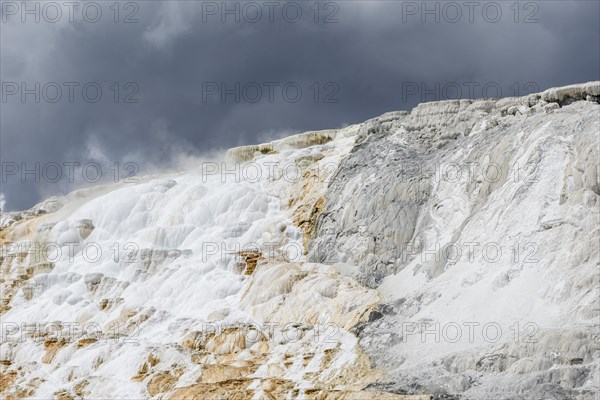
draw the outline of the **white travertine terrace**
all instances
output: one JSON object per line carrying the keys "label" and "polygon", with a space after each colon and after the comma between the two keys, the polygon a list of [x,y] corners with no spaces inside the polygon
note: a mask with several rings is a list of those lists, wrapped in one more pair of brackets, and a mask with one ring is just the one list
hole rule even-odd
{"label": "white travertine terrace", "polygon": [[[225,156],[228,175],[200,168],[182,173],[141,178],[138,184],[119,183],[89,188],[43,202],[30,210],[0,216],[0,323],[0,395],[4,398],[49,398],[280,399],[427,399],[460,394],[469,399],[592,399],[598,390],[599,240],[598,210],[600,198],[598,141],[600,82],[589,82],[517,98],[449,101],[422,104],[409,112],[391,112],[363,123],[335,130],[309,132],[260,145],[230,149]],[[51,243],[61,254],[44,255],[42,249]],[[483,335],[481,328],[488,323],[493,329]],[[462,336],[455,340],[456,327],[462,328]],[[498,326],[503,332],[491,341]],[[498,247],[503,256],[495,260]]]}

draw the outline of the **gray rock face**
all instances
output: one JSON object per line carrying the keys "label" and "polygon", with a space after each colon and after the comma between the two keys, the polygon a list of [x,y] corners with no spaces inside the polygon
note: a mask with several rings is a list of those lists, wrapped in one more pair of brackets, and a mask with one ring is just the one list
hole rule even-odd
{"label": "gray rock face", "polygon": [[[466,398],[523,399],[592,399],[598,388],[598,362],[600,355],[598,328],[599,296],[599,213],[600,199],[598,142],[600,109],[598,104],[599,82],[560,88],[521,98],[494,100],[461,100],[422,104],[410,112],[391,112],[362,124],[355,148],[341,164],[327,191],[324,211],[318,219],[315,238],[309,245],[309,260],[325,263],[343,263],[357,266],[359,279],[367,286],[378,287],[385,301],[358,330],[362,345],[378,368],[388,371],[388,379],[377,388],[402,393],[464,394]],[[491,327],[502,332],[497,339],[476,330],[483,327],[491,333]]]}

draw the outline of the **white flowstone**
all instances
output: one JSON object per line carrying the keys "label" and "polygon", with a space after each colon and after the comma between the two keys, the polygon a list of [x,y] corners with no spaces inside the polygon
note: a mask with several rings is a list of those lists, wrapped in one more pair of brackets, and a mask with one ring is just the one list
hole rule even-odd
{"label": "white flowstone", "polygon": [[[336,130],[308,132],[265,144],[232,149],[223,158],[259,175],[259,179],[206,172],[203,168],[182,173],[139,178],[138,184],[119,183],[83,189],[63,197],[52,198],[27,211],[1,214],[0,221],[1,256],[0,315],[3,326],[0,348],[0,379],[15,377],[2,396],[28,387],[34,398],[54,398],[60,393],[89,398],[145,398],[166,395],[206,379],[240,380],[255,398],[268,397],[270,381],[290,383],[284,394],[308,399],[315,390],[378,390],[380,398],[404,398],[391,393],[461,395],[470,399],[592,399],[599,388],[598,345],[600,228],[597,221],[600,196],[598,143],[600,82],[557,88],[520,98],[446,101],[422,104],[411,111],[390,112],[366,122]],[[247,340],[235,335],[240,328],[258,327],[259,335]],[[39,245],[58,244],[59,253],[48,261]],[[78,340],[52,341],[57,332]],[[219,325],[223,332],[203,332]]]}

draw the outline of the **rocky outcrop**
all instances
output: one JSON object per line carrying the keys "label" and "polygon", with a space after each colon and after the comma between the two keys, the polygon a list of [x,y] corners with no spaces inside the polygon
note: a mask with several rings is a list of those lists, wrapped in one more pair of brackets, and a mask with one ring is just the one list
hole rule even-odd
{"label": "rocky outcrop", "polygon": [[231,149],[220,163],[211,162],[209,175],[206,170],[141,178],[137,184],[122,183],[84,189],[20,212],[0,216],[0,316],[3,322],[0,345],[0,395],[4,398],[140,398],[203,399],[217,397],[248,399],[302,398],[307,399],[592,399],[598,390],[599,242],[600,177],[598,147],[600,82],[552,89],[520,98],[448,101],[422,104],[409,112],[394,112],[342,129],[304,133],[265,144]]}
{"label": "rocky outcrop", "polygon": [[[600,108],[598,104],[599,82],[553,89],[523,98],[492,100],[461,100],[422,104],[409,113],[391,113],[364,123],[352,153],[342,162],[325,195],[325,209],[318,219],[315,239],[309,244],[309,260],[324,263],[342,263],[359,266],[354,275],[364,284],[378,288],[384,300],[369,322],[358,329],[361,343],[377,367],[389,371],[388,382],[373,386],[395,391],[463,394],[469,398],[591,398],[598,387],[599,252],[598,209],[600,205],[598,140]],[[470,332],[476,325],[498,331],[499,337],[488,337],[486,332]]]}

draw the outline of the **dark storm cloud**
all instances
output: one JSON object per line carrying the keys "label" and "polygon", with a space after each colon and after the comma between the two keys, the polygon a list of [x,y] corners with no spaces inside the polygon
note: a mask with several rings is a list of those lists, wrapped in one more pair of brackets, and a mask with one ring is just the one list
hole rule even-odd
{"label": "dark storm cloud", "polygon": [[[264,1],[255,2],[263,13],[258,23],[249,22],[257,15],[249,8],[241,12],[239,24],[231,13],[224,24],[213,9],[224,7],[222,2],[121,2],[116,24],[113,2],[99,2],[103,15],[96,24],[85,20],[80,7],[75,9],[71,23],[63,9],[63,17],[54,24],[44,20],[54,18],[54,14],[42,15],[38,24],[30,14],[22,23],[23,12],[6,4],[22,6],[22,2],[3,2],[1,33],[1,77],[4,95],[15,88],[10,83],[25,83],[29,89],[56,81],[64,90],[58,102],[50,103],[47,97],[54,98],[51,86],[37,104],[30,93],[22,103],[19,92],[2,101],[0,156],[3,164],[33,169],[53,163],[102,161],[107,166],[119,161],[122,175],[127,173],[122,164],[135,161],[141,175],[155,166],[167,165],[180,153],[192,154],[264,140],[269,137],[297,131],[331,128],[359,122],[391,110],[408,109],[418,103],[447,97],[494,96],[500,87],[503,96],[572,83],[599,79],[599,3],[595,1],[520,2],[517,15],[513,2],[499,3],[502,13],[498,21],[494,10],[481,1],[470,16],[462,1],[449,2],[459,6],[462,16],[454,23],[455,9],[443,2],[427,2],[428,10],[439,6],[438,23],[434,14],[421,15],[422,2],[323,2],[315,23],[314,2],[301,3],[302,17],[293,24],[294,8],[282,15],[283,2],[276,7],[271,23]],[[23,183],[19,173],[4,177],[0,190],[6,197],[6,209],[25,209],[51,194],[61,194],[75,187],[65,179],[53,184],[42,172],[38,180],[30,173]],[[237,81],[247,90],[237,103],[232,93],[221,102],[219,94],[209,95],[205,91],[223,83],[232,89]],[[82,87],[91,81],[102,88],[102,97],[96,104],[82,97]],[[69,101],[65,82],[76,82],[73,101]],[[294,86],[302,88],[302,97],[294,103]],[[262,96],[254,103],[256,86],[262,88]],[[75,179],[81,181],[82,170],[75,168]],[[89,20],[96,16],[91,8],[86,12]],[[272,101],[269,97],[269,81],[274,89]],[[112,177],[114,172],[106,167],[103,174]],[[127,15],[138,22],[123,23]],[[94,87],[89,87],[88,96],[94,97]],[[44,172],[52,178],[54,173],[50,168]],[[287,83],[287,98],[281,93]],[[240,11],[248,3],[239,2]]]}

